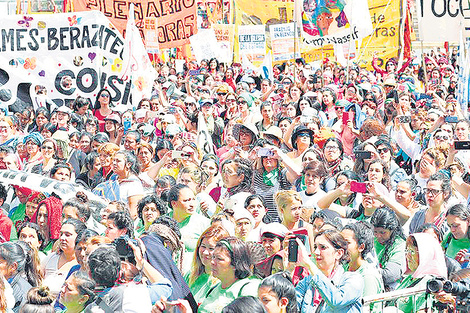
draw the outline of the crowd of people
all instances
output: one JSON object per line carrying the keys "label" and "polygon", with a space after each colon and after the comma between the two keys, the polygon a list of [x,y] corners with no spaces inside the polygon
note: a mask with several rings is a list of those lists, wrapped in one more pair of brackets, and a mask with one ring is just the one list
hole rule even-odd
{"label": "crowd of people", "polygon": [[[399,63],[392,58],[381,68],[375,55],[371,70],[351,64],[347,68],[328,60],[307,64],[302,58],[273,67],[274,79],[265,79],[237,64],[221,64],[215,59],[186,63],[183,72],[177,72],[173,61],[158,65],[151,98],[133,99],[139,105],[123,110],[113,102],[118,95],[106,88],[99,91],[95,100],[80,96],[70,105],[58,106],[49,101],[40,107],[0,105],[0,169],[23,172],[79,185],[81,191],[66,198],[55,192],[24,185],[0,184],[0,312],[161,312],[173,310],[181,312],[284,312],[381,312],[389,306],[407,313],[446,307],[449,312],[459,307],[459,297],[439,289],[382,302],[362,303],[364,297],[412,287],[426,287],[430,280],[441,279],[464,283],[470,275],[470,212],[468,205],[470,190],[470,125],[466,104],[459,103],[457,50],[424,53],[421,61],[414,57]],[[92,194],[102,198],[103,202],[91,201]]]}

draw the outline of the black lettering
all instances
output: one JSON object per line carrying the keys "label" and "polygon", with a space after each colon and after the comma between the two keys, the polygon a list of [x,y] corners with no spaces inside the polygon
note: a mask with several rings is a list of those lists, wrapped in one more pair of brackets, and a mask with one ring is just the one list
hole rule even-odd
{"label": "black lettering", "polygon": [[101,25],[98,32],[99,34],[98,33],[99,41],[99,45],[98,45],[101,49],[103,46],[103,34],[105,26],[103,25]]}
{"label": "black lettering", "polygon": [[112,96],[112,101],[119,101],[121,98],[121,92],[114,82],[115,81],[121,84],[123,83],[123,80],[114,75],[113,76],[109,76],[107,82],[109,86],[116,94],[113,98]]}
{"label": "black lettering", "polygon": [[436,7],[436,0],[431,0],[431,10],[434,16],[439,17],[443,17],[446,13],[447,9],[447,5],[446,0],[441,0],[444,6],[443,9],[442,13],[437,13],[436,10],[435,5]]}
{"label": "black lettering", "polygon": [[86,25],[83,27],[82,36],[81,46],[84,47],[85,47],[85,42],[88,48],[92,46],[90,41],[90,37],[89,30],[87,25]]}
{"label": "black lettering", "polygon": [[173,41],[178,39],[176,34],[175,29],[176,28],[174,23],[172,22],[165,25],[165,27],[166,31],[168,35],[168,39],[169,41]]}
{"label": "black lettering", "polygon": [[126,20],[127,18],[127,17],[124,11],[127,5],[127,2],[125,1],[115,1],[113,2],[114,8],[114,12],[115,18],[120,19],[122,19]]}
{"label": "black lettering", "polygon": [[2,29],[2,51],[6,51],[6,45],[9,41],[11,45],[10,51],[14,51],[14,29],[10,29],[8,30]]}
{"label": "black lettering", "polygon": [[395,27],[391,27],[390,29],[390,33],[389,36],[392,37],[396,35],[396,28]]}
{"label": "black lettering", "polygon": [[[447,1],[449,1],[448,4],[448,12],[451,18],[452,17],[457,17],[459,14],[459,9],[458,9],[453,13],[452,14],[451,9],[450,0]],[[462,2],[461,0],[459,2],[459,6],[461,9]]]}
{"label": "black lettering", "polygon": [[27,32],[27,29],[21,28],[16,30],[16,47],[17,51],[26,51],[26,47],[22,47],[21,44],[21,39],[25,38],[24,37],[24,33]]}
{"label": "black lettering", "polygon": [[177,36],[179,40],[184,39],[186,38],[184,28],[183,21],[181,20],[177,20],[176,22]]}
{"label": "black lettering", "polygon": [[64,44],[64,43],[67,38],[66,36],[69,30],[69,27],[61,27],[59,31],[60,33],[60,50],[69,50],[69,47],[65,45]]}
{"label": "black lettering", "polygon": [[116,54],[119,52],[115,49],[117,45],[118,46],[119,46],[123,45],[123,41],[118,37],[116,37],[116,38],[111,46],[110,51],[111,53]]}
{"label": "black lettering", "polygon": [[160,14],[155,3],[152,1],[151,0],[148,4],[147,9],[147,16],[150,17],[160,17]]}
{"label": "black lettering", "polygon": [[[79,90],[85,93],[90,93],[94,91],[97,87],[98,83],[98,75],[96,71],[92,68],[84,68],[78,73],[76,81],[76,84]],[[91,82],[90,86],[86,87],[83,82],[86,75],[90,75],[91,77]]]}
{"label": "black lettering", "polygon": [[193,35],[194,33],[196,18],[196,16],[192,14],[190,15],[185,17],[184,20],[185,29],[186,37],[187,38]]}
{"label": "black lettering", "polygon": [[59,43],[59,39],[56,37],[57,33],[57,29],[53,28],[48,28],[48,50],[54,50],[58,47]]}
{"label": "black lettering", "polygon": [[[93,36],[91,43],[93,47],[99,46],[98,39],[99,29],[98,29]],[[100,25],[94,24],[93,23],[92,28],[96,28]]]}
{"label": "black lettering", "polygon": [[70,96],[71,95],[75,92],[76,88],[74,87],[67,89],[67,90],[62,87],[61,81],[64,76],[69,76],[73,79],[75,79],[75,74],[70,70],[64,70],[60,72],[59,72],[56,77],[55,80],[55,86],[56,90],[60,92],[62,94]]}
{"label": "black lettering", "polygon": [[43,179],[40,183],[40,187],[42,188],[46,188],[55,181],[51,180],[53,179]]}
{"label": "black lettering", "polygon": [[193,6],[195,4],[195,0],[182,0],[182,3],[185,8],[189,8]]}
{"label": "black lettering", "polygon": [[73,47],[81,48],[81,46],[78,39],[80,35],[80,29],[76,27],[71,27],[70,30],[70,48],[73,49],[75,48]]}
{"label": "black lettering", "polygon": [[31,29],[29,33],[30,37],[32,41],[33,42],[29,42],[28,45],[29,49],[33,51],[37,51],[39,48],[39,44],[36,38],[34,37],[38,36],[39,32],[38,29]]}
{"label": "black lettering", "polygon": [[126,84],[125,88],[121,101],[122,104],[127,104],[130,99],[130,91],[132,84],[132,83],[129,79]]}
{"label": "black lettering", "polygon": [[138,2],[140,3],[134,3],[134,18],[137,24],[137,21],[141,21],[144,18],[143,13],[142,3]]}
{"label": "black lettering", "polygon": [[103,30],[107,33],[106,34],[103,45],[101,47],[102,49],[106,49],[107,44],[110,37],[110,36],[115,37],[116,37],[116,35],[113,30],[109,29],[110,28],[106,28]]}

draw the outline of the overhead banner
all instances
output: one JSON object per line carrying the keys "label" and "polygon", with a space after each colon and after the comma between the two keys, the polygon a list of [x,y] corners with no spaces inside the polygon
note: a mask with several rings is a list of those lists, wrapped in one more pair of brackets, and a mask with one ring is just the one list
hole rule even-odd
{"label": "overhead banner", "polygon": [[36,107],[43,106],[46,98],[51,100],[60,106],[74,101],[79,95],[90,98],[93,102],[100,89],[105,88],[110,91],[113,105],[129,105],[131,91],[134,86],[129,75],[123,75],[123,58],[125,41],[119,32],[100,11],[57,14],[37,14],[29,16],[17,15],[3,16],[0,28],[1,49],[0,54],[0,88],[1,100],[5,105],[13,104],[19,99]]}
{"label": "overhead banner", "polygon": [[242,25],[238,27],[238,31],[239,53],[247,56],[250,61],[263,61],[266,53],[265,25]]}
{"label": "overhead banner", "polygon": [[463,10],[469,8],[469,2],[462,0],[416,0],[417,6],[417,11],[419,30],[419,36],[420,40],[434,42],[439,41],[443,42],[448,41],[455,42],[459,42],[459,30],[463,28],[463,22],[464,18],[463,14]]}
{"label": "overhead banner", "polygon": [[[295,45],[294,41],[299,39],[295,35],[294,23],[288,23],[282,24],[270,25],[270,30],[272,53],[272,57],[274,62],[294,59],[300,57],[300,51],[295,51]],[[298,43],[296,47],[299,47]]]}
{"label": "overhead banner", "polygon": [[363,38],[372,33],[372,25],[369,13],[367,0],[350,0],[347,4],[345,0],[303,0],[302,21],[302,30],[303,44],[312,47],[319,47],[330,44],[342,44]]}
{"label": "overhead banner", "polygon": [[143,20],[147,17],[154,17],[158,19],[158,41],[160,49],[178,47],[183,45],[189,43],[189,37],[197,33],[197,17],[196,13],[197,7],[195,0],[168,1],[158,0],[94,0],[72,0],[75,11],[80,11],[99,10],[109,19],[122,34],[126,27],[130,4],[134,2],[135,8],[135,14],[136,26],[142,31],[144,24]]}

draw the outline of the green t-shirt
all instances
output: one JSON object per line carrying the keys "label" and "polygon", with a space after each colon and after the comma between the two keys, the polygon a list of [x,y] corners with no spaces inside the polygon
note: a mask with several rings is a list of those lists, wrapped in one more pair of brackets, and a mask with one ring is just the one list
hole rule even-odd
{"label": "green t-shirt", "polygon": [[258,287],[260,283],[259,279],[249,277],[244,279],[239,280],[234,283],[229,287],[225,289],[221,288],[221,283],[218,283],[209,293],[199,307],[198,313],[217,313],[221,312],[223,308],[229,304],[234,300],[239,297],[246,296],[252,296],[256,297],[258,293]]}
{"label": "green t-shirt", "polygon": [[457,240],[452,236],[451,232],[448,232],[445,236],[445,237],[441,244],[444,249],[445,249],[445,253],[448,257],[455,258],[456,254],[461,250],[463,249],[467,250],[470,249],[470,240],[466,237]]}
{"label": "green t-shirt", "polygon": [[[364,280],[364,285],[363,296],[375,295],[384,292],[384,288],[382,276],[376,267],[372,264],[366,262],[355,271],[362,276]],[[381,312],[381,307],[380,303],[376,303],[370,305],[371,312]]]}
{"label": "green t-shirt", "polygon": [[385,268],[388,262],[393,262],[398,264],[402,264],[404,257],[406,243],[405,240],[400,237],[397,237],[388,252],[389,257],[387,261],[385,261],[385,254],[384,256],[386,246],[381,244],[377,239],[374,239],[374,246],[378,261],[382,268]]}
{"label": "green t-shirt", "polygon": [[18,205],[9,217],[13,223],[14,226],[17,221],[23,221],[25,217],[25,213],[26,205],[22,203]]}
{"label": "green t-shirt", "polygon": [[[189,285],[191,291],[197,304],[199,305],[200,304],[204,301],[207,294],[210,290],[210,289],[216,285],[219,281],[218,279],[209,274],[203,273],[195,280],[193,284]],[[188,282],[189,277],[188,273],[185,277],[186,282]]]}
{"label": "green t-shirt", "polygon": [[198,239],[201,235],[210,225],[210,220],[200,214],[194,213],[188,217],[178,224],[180,228],[181,236],[181,240],[185,246],[185,251],[183,261],[183,273],[190,271],[192,261],[194,256],[194,252],[196,248]]}
{"label": "green t-shirt", "polygon": [[[416,312],[425,308],[426,302],[426,296],[424,291],[423,293],[413,296],[407,297],[403,297],[396,300],[395,306],[403,312]],[[421,278],[416,279],[412,278],[412,275],[408,275],[404,277],[404,278],[396,289],[399,290],[411,287],[426,287],[427,281],[433,278],[429,274]],[[432,304],[432,295],[430,295],[429,298]]]}

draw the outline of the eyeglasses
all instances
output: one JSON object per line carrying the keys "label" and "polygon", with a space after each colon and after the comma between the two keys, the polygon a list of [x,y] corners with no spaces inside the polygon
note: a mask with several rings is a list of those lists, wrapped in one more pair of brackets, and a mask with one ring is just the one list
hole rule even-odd
{"label": "eyeglasses", "polygon": [[218,96],[224,96],[228,93],[217,93]]}
{"label": "eyeglasses", "polygon": [[386,148],[377,149],[377,150],[379,154],[389,152],[390,149],[385,147]]}
{"label": "eyeglasses", "polygon": [[54,150],[54,148],[50,146],[42,146],[41,149],[44,150]]}
{"label": "eyeglasses", "polygon": [[248,103],[245,101],[237,101],[237,104],[241,105],[245,105]]}
{"label": "eyeglasses", "polygon": [[343,107],[335,107],[335,110],[340,111],[341,109],[341,111],[345,108]]}
{"label": "eyeglasses", "polygon": [[325,146],[325,148],[323,149],[328,150],[333,150],[331,151],[337,150],[340,148],[336,146]]}
{"label": "eyeglasses", "polygon": [[236,99],[226,99],[226,102],[236,102]]}
{"label": "eyeglasses", "polygon": [[224,174],[228,176],[230,176],[237,175],[237,174],[236,172],[232,172],[226,169],[223,169],[222,172],[222,174]]}
{"label": "eyeglasses", "polygon": [[439,190],[435,189],[424,188],[424,192],[425,194],[429,194],[433,196],[436,196],[440,194],[443,190]]}
{"label": "eyeglasses", "polygon": [[437,135],[439,136],[435,136],[434,139],[437,140],[448,140],[449,138],[448,136],[442,135]]}

